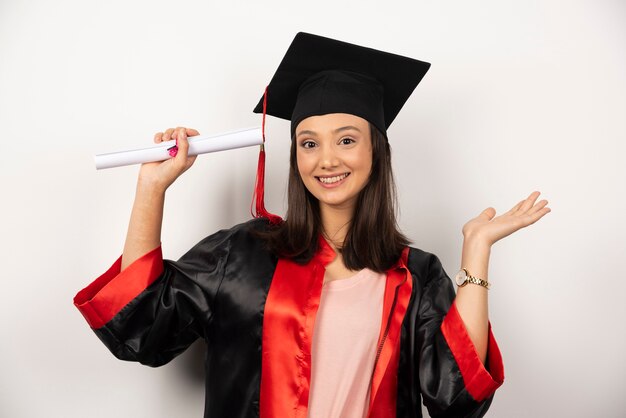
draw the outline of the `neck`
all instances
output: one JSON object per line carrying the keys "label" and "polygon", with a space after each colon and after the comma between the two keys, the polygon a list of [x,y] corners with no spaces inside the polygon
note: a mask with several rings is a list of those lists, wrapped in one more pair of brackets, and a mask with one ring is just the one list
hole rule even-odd
{"label": "neck", "polygon": [[354,207],[333,207],[325,205],[320,205],[320,212],[322,223],[323,233],[328,242],[334,247],[341,246],[343,243],[350,226],[354,212]]}

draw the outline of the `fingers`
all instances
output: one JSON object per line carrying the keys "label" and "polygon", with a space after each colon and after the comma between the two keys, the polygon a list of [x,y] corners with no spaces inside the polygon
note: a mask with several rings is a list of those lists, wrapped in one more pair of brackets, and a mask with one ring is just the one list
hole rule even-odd
{"label": "fingers", "polygon": [[155,143],[159,143],[172,140],[172,139],[176,140],[176,146],[169,149],[169,152],[172,157],[165,162],[173,168],[177,176],[192,166],[197,156],[188,156],[189,145],[188,136],[194,136],[199,135],[198,131],[192,128],[179,127],[175,128],[169,128],[162,132],[158,132],[155,134],[153,139]]}
{"label": "fingers", "polygon": [[551,209],[547,207],[548,201],[546,200],[542,200],[535,205],[528,211],[526,215],[528,218],[528,224],[534,224],[538,220],[551,211]]}
{"label": "fingers", "polygon": [[168,128],[164,133],[162,139],[163,142],[168,141],[172,139],[172,133],[176,130],[173,128]]}
{"label": "fingers", "polygon": [[174,159],[174,164],[182,171],[186,170],[187,162],[187,158],[188,150],[189,146],[187,138],[187,130],[182,127],[178,127],[173,133],[177,142],[178,151]]}
{"label": "fingers", "polygon": [[168,141],[171,139],[171,136],[174,131],[174,128],[170,128],[163,132],[157,132],[154,136],[154,142],[157,143]]}
{"label": "fingers", "polygon": [[528,216],[532,218],[530,223],[533,223],[547,213],[548,213],[552,210],[546,207],[548,201],[544,199],[536,203],[535,202],[540,194],[539,191],[535,191],[530,194],[528,198],[522,200],[507,212],[506,215],[519,216]]}
{"label": "fingers", "polygon": [[539,211],[543,208],[548,204],[548,201],[544,199],[538,202],[531,208],[529,210],[526,214],[528,215],[532,215]]}
{"label": "fingers", "polygon": [[538,196],[540,192],[536,191],[531,193],[528,198],[524,199],[517,203],[514,207],[509,210],[506,214],[515,215],[519,215],[523,214],[531,208]]}
{"label": "fingers", "polygon": [[186,128],[186,132],[187,136],[195,136],[199,135],[199,132],[196,130],[192,128]]}
{"label": "fingers", "polygon": [[513,211],[513,215],[524,217],[525,225],[530,225],[534,223],[552,210],[547,207],[548,201],[544,199],[536,203],[535,202],[540,194],[540,191],[535,191],[530,194],[528,198],[517,204],[518,210]]}
{"label": "fingers", "polygon": [[522,200],[519,202],[512,208],[507,212],[505,213],[508,214],[512,214],[516,212],[521,206],[524,202],[526,200]]}
{"label": "fingers", "polygon": [[518,210],[519,212],[524,213],[528,211],[534,204],[540,193],[539,191],[535,191],[530,194],[528,198],[524,200],[522,204]]}
{"label": "fingers", "polygon": [[178,126],[180,127],[175,128],[171,136],[172,139],[177,139],[178,135],[180,135],[181,132],[185,132],[187,137],[188,136],[192,136],[199,135],[199,133],[196,129],[182,127]]}
{"label": "fingers", "polygon": [[527,221],[526,225],[530,225],[533,224],[543,216],[551,211],[551,209],[547,207],[543,207],[543,208],[537,210],[532,213],[527,214],[526,217]]}
{"label": "fingers", "polygon": [[177,139],[177,138],[182,129],[185,131],[187,136],[194,136],[199,135],[198,131],[192,128],[185,128],[180,126],[176,128],[170,128],[163,132],[158,132],[155,134],[153,139],[155,143],[159,143],[171,140],[172,139]]}

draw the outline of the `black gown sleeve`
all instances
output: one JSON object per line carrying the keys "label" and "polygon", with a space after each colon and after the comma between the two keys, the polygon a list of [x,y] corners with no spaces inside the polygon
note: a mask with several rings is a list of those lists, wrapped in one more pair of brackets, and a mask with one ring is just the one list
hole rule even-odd
{"label": "black gown sleeve", "polygon": [[74,299],[74,304],[81,312],[95,333],[116,358],[138,362],[155,368],[167,363],[187,348],[198,338],[204,336],[213,314],[212,308],[222,280],[228,258],[229,234],[225,231],[221,231],[202,240],[177,261],[163,259],[160,246],[145,254],[120,272],[121,255],[106,272],[85,288],[78,292]]}
{"label": "black gown sleeve", "polygon": [[425,282],[418,308],[418,322],[415,338],[417,361],[419,365],[419,380],[423,402],[432,418],[473,417],[483,417],[492,403],[495,390],[503,384],[504,374],[501,354],[493,334],[490,321],[488,329],[488,347],[486,365],[481,362],[474,345],[456,308],[453,284],[436,255],[430,254]]}

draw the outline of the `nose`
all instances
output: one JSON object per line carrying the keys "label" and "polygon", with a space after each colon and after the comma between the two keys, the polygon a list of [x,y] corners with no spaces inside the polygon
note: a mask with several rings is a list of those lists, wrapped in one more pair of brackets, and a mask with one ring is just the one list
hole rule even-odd
{"label": "nose", "polygon": [[319,163],[320,169],[328,169],[336,167],[339,165],[339,160],[332,146],[322,146]]}

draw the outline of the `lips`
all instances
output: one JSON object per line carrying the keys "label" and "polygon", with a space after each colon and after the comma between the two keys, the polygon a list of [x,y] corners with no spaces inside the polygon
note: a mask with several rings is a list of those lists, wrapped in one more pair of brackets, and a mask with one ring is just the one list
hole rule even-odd
{"label": "lips", "polygon": [[347,177],[350,173],[344,173],[339,175],[333,176],[318,177],[318,180],[323,183],[328,185],[337,183],[341,181]]}
{"label": "lips", "polygon": [[350,175],[350,173],[344,173],[333,176],[316,176],[317,180],[323,184],[326,185],[331,185],[336,184],[340,182]]}

